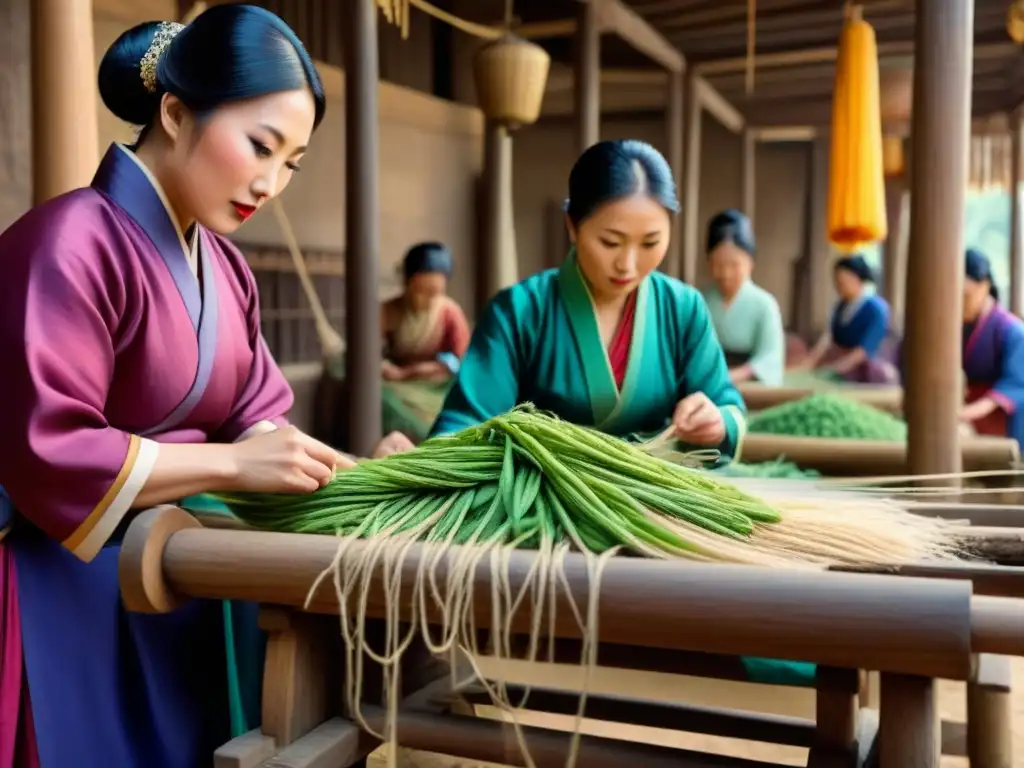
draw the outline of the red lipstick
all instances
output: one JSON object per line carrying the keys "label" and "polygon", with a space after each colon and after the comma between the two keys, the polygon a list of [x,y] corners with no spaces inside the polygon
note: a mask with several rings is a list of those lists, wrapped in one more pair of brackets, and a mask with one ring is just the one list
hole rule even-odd
{"label": "red lipstick", "polygon": [[633,278],[610,278],[611,282],[615,285],[620,286],[624,286],[628,285],[633,282]]}
{"label": "red lipstick", "polygon": [[257,206],[248,205],[232,201],[232,204],[239,218],[243,221],[247,220],[257,210]]}

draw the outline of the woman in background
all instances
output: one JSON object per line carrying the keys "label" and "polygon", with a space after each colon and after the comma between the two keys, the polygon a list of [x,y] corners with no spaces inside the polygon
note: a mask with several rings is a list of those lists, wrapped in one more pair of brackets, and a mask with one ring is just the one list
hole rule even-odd
{"label": "woman in background", "polygon": [[832,313],[829,331],[823,334],[807,357],[797,368],[801,370],[822,369],[850,382],[874,384],[895,384],[900,380],[897,367],[883,357],[883,348],[890,332],[890,310],[888,304],[874,292],[875,277],[873,271],[862,255],[842,257],[834,265],[834,283],[839,299]]}
{"label": "woman in background", "polygon": [[601,142],[584,151],[571,171],[566,217],[572,248],[562,267],[541,272],[498,294],[483,311],[462,365],[432,431],[438,435],[480,423],[527,401],[568,420],[620,436],[661,431],[671,424],[678,439],[688,445],[717,448],[730,457],[737,452],[745,426],[743,402],[732,383],[703,298],[695,289],[657,271],[668,247],[673,216],[679,208],[671,172],[664,158],[649,144],[630,140]]}
{"label": "woman in background", "polygon": [[706,250],[710,273],[716,286],[705,294],[712,323],[724,351],[731,379],[736,384],[751,380],[771,386],[781,386],[784,372],[786,341],[779,306],[774,297],[751,280],[756,248],[751,222],[744,214],[735,210],[726,210],[713,217],[708,225]]}
{"label": "woman in background", "polygon": [[131,614],[123,608],[118,585],[118,556],[123,533],[137,510],[216,490],[308,493],[325,485],[342,459],[333,450],[286,424],[294,395],[261,338],[256,282],[241,254],[225,237],[289,184],[325,111],[324,91],[313,63],[295,34],[274,14],[251,6],[224,3],[199,15],[189,26],[153,21],[128,30],[113,43],[100,64],[99,93],[113,114],[142,129],[134,146],[111,146],[90,185],[35,207],[0,236],[0,431],[5,445],[0,470],[0,511],[14,518],[0,546],[0,762],[1,768],[189,768],[210,763],[212,751],[229,737],[222,604],[196,600],[167,615]]}
{"label": "woman in background", "polygon": [[470,333],[467,320],[460,306],[447,295],[447,286],[452,270],[452,255],[449,249],[440,243],[428,242],[413,246],[406,254],[403,264],[405,287],[403,294],[382,305],[382,323],[386,344],[386,358],[382,373],[386,381],[429,380],[446,380],[458,371],[461,359],[469,344]]}
{"label": "woman in background", "polygon": [[1024,322],[1007,311],[998,303],[998,291],[993,281],[989,260],[979,250],[967,249],[965,263],[963,345],[963,368],[967,384],[965,404],[960,414],[961,421],[972,426],[976,433],[1011,437],[1024,444],[1024,351]]}

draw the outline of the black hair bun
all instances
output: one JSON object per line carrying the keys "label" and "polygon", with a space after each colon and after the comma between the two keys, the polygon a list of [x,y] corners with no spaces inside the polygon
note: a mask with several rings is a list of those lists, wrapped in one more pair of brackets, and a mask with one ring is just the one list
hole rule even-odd
{"label": "black hair bun", "polygon": [[148,125],[159,108],[161,92],[150,92],[144,84],[141,73],[141,62],[152,43],[162,22],[141,23],[121,34],[107,50],[100,64],[98,77],[99,91],[104,104],[117,117],[133,125],[143,126]]}

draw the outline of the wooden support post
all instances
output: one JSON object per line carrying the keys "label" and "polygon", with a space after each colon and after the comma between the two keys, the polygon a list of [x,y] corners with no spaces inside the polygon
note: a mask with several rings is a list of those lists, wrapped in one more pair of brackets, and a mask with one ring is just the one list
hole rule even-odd
{"label": "wooden support post", "polygon": [[92,0],[31,0],[31,26],[33,181],[33,202],[38,204],[89,183],[98,166],[99,152],[96,75],[92,7]]}
{"label": "wooden support post", "polygon": [[575,106],[577,122],[577,148],[579,154],[600,140],[600,47],[601,25],[598,2],[579,3],[579,14],[576,38],[577,56],[575,64],[574,81]]}
{"label": "wooden support post", "polygon": [[486,242],[484,256],[480,271],[480,290],[478,306],[482,307],[499,291],[515,283],[518,279],[518,263],[515,242],[512,191],[512,139],[506,126],[489,120],[486,128],[485,143],[485,228]]}
{"label": "wooden support post", "polygon": [[757,144],[755,131],[746,127],[741,134],[742,143],[741,154],[741,202],[742,210],[751,221],[755,223],[756,175],[756,158]]}
{"label": "wooden support post", "polygon": [[907,282],[910,289],[906,302],[906,395],[903,402],[908,424],[908,461],[911,474],[957,473],[961,467],[958,414],[962,405],[961,366],[962,305],[964,245],[963,224],[970,126],[974,6],[973,0],[916,0],[915,62],[914,71],[909,252]]}
{"label": "wooden support post", "polygon": [[701,137],[702,115],[703,111],[697,77],[692,71],[688,71],[685,80],[686,85],[685,102],[685,153],[683,194],[681,199],[683,222],[682,230],[683,240],[683,249],[682,280],[692,285],[696,285],[699,254],[699,236],[700,226],[699,209]]}
{"label": "wooden support post", "polygon": [[978,667],[975,679],[968,682],[967,691],[967,747],[971,768],[1012,768],[1012,754],[1013,708],[1011,698],[1011,682],[1012,674],[1010,658],[983,654],[978,656]]}
{"label": "wooden support post", "polygon": [[878,768],[938,768],[940,757],[940,736],[935,687],[935,681],[931,679],[883,672],[880,684],[880,699],[881,703],[879,741],[880,756]]}
{"label": "wooden support post", "polygon": [[903,328],[903,319],[906,289],[906,257],[904,223],[906,219],[904,215],[904,208],[906,197],[906,184],[904,175],[885,179],[885,190],[888,225],[888,234],[884,245],[883,260],[884,273],[883,278],[883,296],[890,305],[892,326],[897,330]]}
{"label": "wooden support post", "polygon": [[[684,160],[684,120],[685,76],[683,72],[670,72],[668,77],[667,112],[666,124],[668,155],[667,159],[672,171],[677,190],[677,195],[682,196]],[[677,277],[682,274],[683,234],[683,222],[685,214],[681,213],[674,228],[671,246],[663,268],[667,274]]]}
{"label": "wooden support post", "polygon": [[1010,233],[1010,294],[1008,304],[1011,311],[1019,316],[1024,315],[1024,226],[1022,226],[1022,185],[1021,170],[1024,159],[1024,108],[1019,108],[1013,112],[1010,123],[1011,143],[1010,202],[1011,206]]}
{"label": "wooden support post", "polygon": [[858,730],[858,672],[854,670],[818,667],[816,678],[816,708],[814,740],[808,759],[808,768],[840,768],[848,766],[856,745]]}
{"label": "wooden support post", "polygon": [[347,450],[358,456],[369,456],[381,438],[381,330],[378,292],[379,230],[379,131],[378,98],[379,76],[377,23],[377,8],[374,0],[350,0],[345,3],[349,36],[345,47],[346,181],[345,212],[346,216],[345,295],[346,378],[348,386],[349,430]]}
{"label": "wooden support post", "polygon": [[829,162],[829,137],[821,136],[814,140],[811,146],[807,205],[806,210],[808,238],[808,255],[807,272],[809,316],[807,335],[812,336],[823,332],[827,326],[829,309],[834,292],[830,264],[830,249],[827,237],[827,206]]}

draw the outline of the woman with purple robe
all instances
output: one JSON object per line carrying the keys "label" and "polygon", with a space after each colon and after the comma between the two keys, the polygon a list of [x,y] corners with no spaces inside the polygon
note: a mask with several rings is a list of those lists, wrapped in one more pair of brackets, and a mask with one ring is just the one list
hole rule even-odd
{"label": "woman with purple robe", "polygon": [[834,267],[834,283],[839,299],[832,313],[828,331],[820,337],[816,345],[795,369],[802,370],[817,369],[836,374],[846,381],[864,384],[896,384],[899,380],[899,373],[896,367],[886,356],[886,346],[890,336],[890,309],[888,303],[874,292],[874,272],[863,256],[858,254],[838,259]]}
{"label": "woman with purple robe", "polygon": [[111,146],[89,187],[70,192],[33,209],[0,236],[0,432],[3,436],[0,482],[0,768],[190,768],[210,764],[212,751],[228,737],[221,603],[197,600],[168,615],[127,614],[120,601],[117,572],[119,541],[136,510],[214,490],[310,493],[328,482],[342,457],[286,423],[294,396],[261,337],[256,283],[240,252],[224,238],[288,184],[324,111],[325,95],[312,61],[294,33],[276,16],[256,7],[228,4],[214,6],[187,25],[151,22],[132,28],[115,41],[99,66],[100,93],[111,112],[142,129],[135,146]]}
{"label": "woman with purple robe", "polygon": [[961,421],[972,426],[976,433],[1011,437],[1024,444],[1024,332],[1024,321],[1013,315],[998,303],[998,291],[993,281],[989,260],[979,251],[969,248],[966,255],[964,291],[963,352],[963,368],[966,380],[965,404],[960,413]]}

